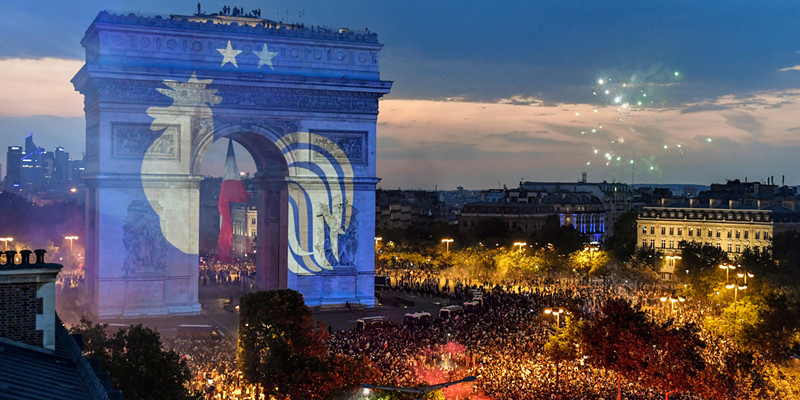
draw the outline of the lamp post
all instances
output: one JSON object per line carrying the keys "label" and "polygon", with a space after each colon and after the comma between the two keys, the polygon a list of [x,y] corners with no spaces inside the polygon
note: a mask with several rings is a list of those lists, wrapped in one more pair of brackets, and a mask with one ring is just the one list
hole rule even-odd
{"label": "lamp post", "polygon": [[738,283],[735,283],[726,285],[727,290],[728,289],[734,289],[735,297],[734,302],[738,302],[738,291],[740,290],[744,290],[748,287],[745,285],[739,285]]}
{"label": "lamp post", "polygon": [[73,246],[73,241],[79,239],[79,237],[77,236],[65,236],[64,239],[69,240],[70,244],[70,252],[72,252]]}
{"label": "lamp post", "polygon": [[718,267],[726,270],[726,284],[728,284],[729,280],[729,274],[730,270],[735,270],[736,268],[737,267],[733,265],[723,264]]}
{"label": "lamp post", "polygon": [[556,316],[557,328],[560,328],[560,315],[566,311],[562,308],[555,309],[549,308],[544,309],[545,314],[551,314]]}
{"label": "lamp post", "polygon": [[449,238],[445,238],[441,240],[441,242],[446,244],[446,253],[449,253],[449,245],[455,240],[450,238]]}
{"label": "lamp post", "polygon": [[744,279],[744,285],[747,285],[747,279],[749,278],[753,278],[754,276],[755,275],[749,272],[742,271],[737,273],[737,276]]}
{"label": "lamp post", "polygon": [[10,242],[14,240],[14,238],[12,237],[2,237],[0,240],[1,241],[5,243],[5,250],[8,250],[8,242]]}
{"label": "lamp post", "polygon": [[521,253],[522,250],[525,245],[526,247],[527,243],[525,242],[514,242],[513,245],[519,247],[518,251]]}

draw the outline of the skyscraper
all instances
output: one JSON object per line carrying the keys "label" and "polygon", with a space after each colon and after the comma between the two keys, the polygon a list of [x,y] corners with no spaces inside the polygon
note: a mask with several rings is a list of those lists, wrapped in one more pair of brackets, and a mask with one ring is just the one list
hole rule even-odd
{"label": "skyscraper", "polygon": [[21,160],[24,154],[21,146],[9,146],[7,151],[6,168],[7,170],[4,185],[5,189],[10,189],[14,187],[19,187],[21,180]]}

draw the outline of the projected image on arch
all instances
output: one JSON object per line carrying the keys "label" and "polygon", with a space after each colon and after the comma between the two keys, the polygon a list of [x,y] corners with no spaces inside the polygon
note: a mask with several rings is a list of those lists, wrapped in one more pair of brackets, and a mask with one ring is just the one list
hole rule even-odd
{"label": "projected image on arch", "polygon": [[[240,24],[210,16],[192,17],[173,15],[168,18],[114,15],[101,12],[89,28],[82,43],[87,50],[86,64],[71,80],[85,97],[87,128],[87,279],[94,313],[100,318],[130,316],[198,313],[199,257],[201,245],[200,189],[204,180],[200,165],[212,145],[226,149],[230,140],[240,159],[252,157],[253,173],[247,180],[251,194],[245,197],[235,171],[227,173],[224,186],[238,189],[224,195],[217,208],[225,215],[214,253],[223,261],[233,261],[234,253],[256,258],[255,289],[293,288],[300,291],[308,305],[343,304],[374,305],[374,256],[375,158],[375,133],[379,98],[390,91],[391,82],[381,81],[376,57],[381,45],[373,33],[335,33],[295,26],[291,29],[262,23]],[[249,247],[234,243],[230,206],[245,201],[255,207],[255,241]],[[224,175],[224,163],[213,176]]]}

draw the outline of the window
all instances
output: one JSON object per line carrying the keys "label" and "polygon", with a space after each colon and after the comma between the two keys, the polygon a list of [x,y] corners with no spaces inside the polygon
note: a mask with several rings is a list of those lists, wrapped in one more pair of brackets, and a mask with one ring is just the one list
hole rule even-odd
{"label": "window", "polygon": [[721,237],[721,229],[717,229],[716,237],[719,238]]}
{"label": "window", "polygon": [[654,248],[655,246],[655,244],[654,239],[650,239],[650,247]]}
{"label": "window", "polygon": [[669,227],[669,233],[670,235],[674,235],[674,227]]}
{"label": "window", "polygon": [[712,229],[708,229],[708,237],[712,237],[713,236],[713,232]]}
{"label": "window", "polygon": [[251,220],[251,224],[254,225],[256,224],[256,218],[252,218]]}
{"label": "window", "polygon": [[679,227],[678,229],[677,227],[677,234],[680,236],[684,235],[683,234],[683,228]]}
{"label": "window", "polygon": [[756,231],[755,234],[755,238],[756,240],[760,240],[760,233],[761,233],[760,231]]}
{"label": "window", "polygon": [[717,248],[721,250],[722,246],[721,247],[721,243],[718,242],[716,245]]}
{"label": "window", "polygon": [[650,229],[650,234],[655,234],[655,227],[651,226]]}
{"label": "window", "polygon": [[731,238],[732,236],[732,232],[731,230],[727,230],[727,238]]}
{"label": "window", "polygon": [[647,239],[642,239],[642,247],[647,247]]}
{"label": "window", "polygon": [[733,244],[729,243],[727,245],[727,250],[728,252],[732,252],[732,245]]}
{"label": "window", "polygon": [[666,227],[663,227],[662,225],[661,229],[661,233],[662,235],[666,234]]}
{"label": "window", "polygon": [[768,232],[764,232],[763,239],[765,240],[769,240],[769,234]]}
{"label": "window", "polygon": [[759,246],[755,246],[753,247],[755,252],[758,253],[760,252],[760,250]]}
{"label": "window", "polygon": [[688,228],[688,236],[693,236],[694,228]]}
{"label": "window", "polygon": [[735,248],[736,253],[740,253],[741,251],[741,245],[736,243]]}
{"label": "window", "polygon": [[674,248],[674,240],[670,240],[669,243],[669,248],[672,248],[670,249]]}
{"label": "window", "polygon": [[666,248],[666,242],[663,238],[661,241],[661,248]]}
{"label": "window", "polygon": [[642,233],[645,234],[647,233],[647,228],[646,226],[642,226]]}
{"label": "window", "polygon": [[740,230],[736,230],[736,232],[735,236],[737,239],[741,238],[741,232]]}
{"label": "window", "polygon": [[748,239],[749,237],[749,231],[744,231],[744,239]]}

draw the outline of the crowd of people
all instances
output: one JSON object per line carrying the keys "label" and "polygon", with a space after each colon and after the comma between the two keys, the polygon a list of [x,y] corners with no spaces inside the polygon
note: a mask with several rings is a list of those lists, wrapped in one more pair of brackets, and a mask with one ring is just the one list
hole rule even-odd
{"label": "crowd of people", "polygon": [[[389,296],[404,292],[440,299],[442,304],[460,304],[479,294],[483,300],[479,310],[457,314],[447,318],[435,318],[428,324],[388,324],[376,329],[329,330],[329,346],[332,353],[368,359],[382,378],[373,384],[403,387],[415,387],[476,376],[475,383],[455,385],[444,390],[447,399],[616,399],[618,378],[615,372],[591,366],[580,356],[556,366],[544,348],[557,323],[564,325],[566,318],[589,318],[600,310],[609,299],[621,297],[640,307],[656,321],[671,319],[678,324],[692,323],[700,324],[713,310],[696,302],[677,303],[678,311],[661,299],[670,289],[656,285],[643,287],[621,282],[593,282],[576,279],[557,280],[544,277],[491,282],[488,278],[474,279],[465,274],[447,275],[431,271],[397,269],[378,271],[390,278],[382,289]],[[165,337],[165,346],[175,350],[185,359],[193,374],[191,389],[203,393],[204,398],[219,400],[262,400],[266,397],[258,385],[245,382],[236,366],[236,339],[182,339]],[[200,285],[246,285],[256,271],[253,263],[224,264],[203,257],[200,266]],[[664,392],[622,379],[622,391],[624,399],[662,399]],[[705,358],[721,365],[725,361],[721,355],[731,350],[729,344],[702,330],[703,339],[709,344]],[[59,277],[61,288],[75,287],[82,276],[67,274]],[[548,308],[563,308],[566,313],[557,319],[543,311]],[[671,399],[692,399],[689,395],[671,394]]]}
{"label": "crowd of people", "polygon": [[[478,377],[471,398],[514,399],[545,399],[556,398],[583,399],[616,398],[617,374],[590,366],[578,358],[559,366],[560,378],[556,384],[556,365],[546,355],[544,347],[557,321],[543,312],[546,308],[559,307],[588,315],[598,311],[609,298],[624,296],[633,302],[648,303],[648,295],[661,291],[657,287],[639,290],[624,286],[588,285],[563,286],[544,280],[495,283],[471,281],[467,279],[441,279],[430,273],[407,272],[392,275],[390,290],[402,290],[430,296],[448,296],[452,302],[464,301],[475,290],[483,294],[484,307],[480,312],[461,314],[454,318],[439,319],[427,327],[398,325],[372,330],[354,330],[337,332],[332,335],[331,344],[333,351],[352,356],[367,356],[383,373],[387,385],[405,387],[436,383],[426,378],[445,374],[444,379],[454,380],[469,375]],[[622,388],[624,399],[661,399],[664,393],[627,381]]]}
{"label": "crowd of people", "polygon": [[236,365],[236,340],[231,338],[213,339],[188,339],[169,337],[165,337],[162,342],[165,348],[176,351],[187,364],[192,373],[192,379],[190,383],[190,390],[202,394],[207,400],[265,400],[266,397],[258,384],[246,383]]}
{"label": "crowd of people", "polygon": [[[478,378],[474,385],[455,385],[444,390],[448,398],[474,399],[611,399],[617,396],[617,373],[590,366],[581,357],[559,364],[559,378],[556,382],[556,366],[543,349],[557,321],[543,312],[546,308],[561,307],[571,313],[590,315],[600,309],[610,297],[624,297],[642,306],[654,316],[661,318],[679,316],[687,321],[702,318],[704,309],[673,313],[656,300],[663,290],[659,287],[637,288],[625,285],[579,284],[566,285],[544,279],[532,281],[478,282],[464,278],[448,279],[439,277],[432,273],[406,272],[394,275],[387,290],[414,292],[419,295],[436,296],[455,304],[481,293],[484,305],[480,311],[436,319],[427,325],[393,324],[376,329],[355,329],[332,332],[329,341],[331,352],[353,357],[366,357],[381,374],[383,381],[370,383],[392,386],[411,387],[459,379],[471,375]],[[257,385],[245,383],[236,367],[234,339],[208,341],[168,339],[167,345],[183,355],[193,372],[192,388],[201,392],[209,399],[263,399],[264,395]],[[622,387],[623,399],[662,399],[664,392],[623,380]],[[693,398],[685,395],[672,394],[672,399]]]}
{"label": "crowd of people", "polygon": [[255,260],[248,258],[230,263],[222,263],[212,257],[200,257],[199,268],[199,281],[201,286],[223,286],[228,285],[247,286],[253,281],[255,274]]}

